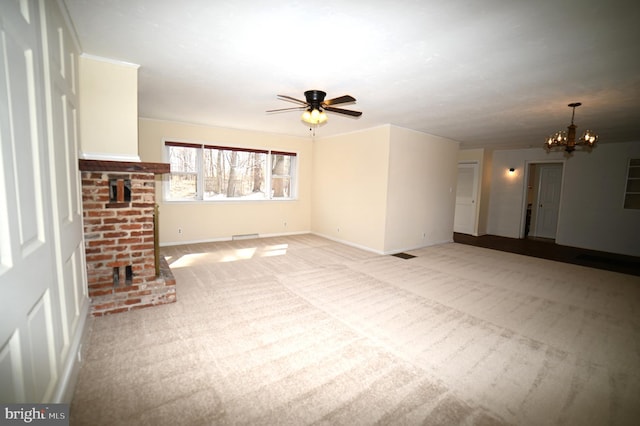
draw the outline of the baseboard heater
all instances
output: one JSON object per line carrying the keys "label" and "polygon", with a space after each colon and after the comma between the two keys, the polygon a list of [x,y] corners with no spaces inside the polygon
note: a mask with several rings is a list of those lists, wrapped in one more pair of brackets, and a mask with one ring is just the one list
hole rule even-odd
{"label": "baseboard heater", "polygon": [[259,237],[260,236],[256,233],[252,234],[249,234],[233,235],[232,238],[233,241],[239,240],[254,239]]}

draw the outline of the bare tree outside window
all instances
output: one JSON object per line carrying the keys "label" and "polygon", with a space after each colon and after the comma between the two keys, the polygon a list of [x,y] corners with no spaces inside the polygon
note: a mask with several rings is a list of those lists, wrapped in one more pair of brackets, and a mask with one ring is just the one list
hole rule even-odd
{"label": "bare tree outside window", "polygon": [[229,158],[229,163],[230,167],[229,172],[229,176],[227,180],[227,184],[226,195],[228,198],[235,197],[239,195],[238,191],[240,182],[239,181],[241,178],[238,177],[238,158],[237,151],[231,151]]}
{"label": "bare tree outside window", "polygon": [[272,154],[272,185],[271,183],[272,191],[272,197],[279,198],[288,197],[290,193],[290,182],[291,160],[291,155],[276,154]]}
{"label": "bare tree outside window", "polygon": [[171,146],[169,150],[169,161],[171,169],[170,184],[170,192],[175,199],[196,199],[197,193],[197,179],[198,175],[197,164],[198,149],[190,147],[177,147]]}
{"label": "bare tree outside window", "polygon": [[252,163],[253,173],[252,171],[253,179],[252,192],[255,193],[263,192],[264,182],[264,172],[263,174],[264,164],[260,160],[256,158],[258,156],[254,155],[252,159]]}

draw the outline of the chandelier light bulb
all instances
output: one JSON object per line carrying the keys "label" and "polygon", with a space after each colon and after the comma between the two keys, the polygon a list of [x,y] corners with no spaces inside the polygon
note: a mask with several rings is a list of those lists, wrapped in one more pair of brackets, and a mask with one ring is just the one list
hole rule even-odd
{"label": "chandelier light bulb", "polygon": [[580,139],[583,139],[589,146],[593,146],[599,137],[593,133],[591,130],[586,130],[584,136]]}

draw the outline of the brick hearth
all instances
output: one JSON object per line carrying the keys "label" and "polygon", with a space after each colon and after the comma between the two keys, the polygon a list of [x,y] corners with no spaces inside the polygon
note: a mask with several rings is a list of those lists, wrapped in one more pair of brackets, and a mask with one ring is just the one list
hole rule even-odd
{"label": "brick hearth", "polygon": [[156,213],[155,194],[155,174],[169,173],[169,164],[150,163],[80,160],[82,180],[85,247],[89,296],[91,300],[91,315],[99,316],[176,302],[176,282],[166,261],[162,256],[156,257],[156,234],[154,230],[154,217]]}

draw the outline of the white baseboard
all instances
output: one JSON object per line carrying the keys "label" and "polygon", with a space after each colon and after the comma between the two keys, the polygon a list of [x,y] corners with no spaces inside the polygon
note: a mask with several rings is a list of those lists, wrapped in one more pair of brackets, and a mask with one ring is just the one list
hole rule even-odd
{"label": "white baseboard", "polygon": [[[320,237],[353,247],[377,254],[384,255],[389,255],[411,250],[415,250],[430,246],[453,242],[453,238],[443,241],[433,242],[415,247],[411,247],[399,250],[385,251],[376,250],[376,249],[344,240],[320,233],[309,231],[299,231],[297,232],[261,234],[251,234],[257,238],[265,238],[285,236],[309,234],[316,235]],[[160,243],[160,247],[164,247],[191,244],[207,243],[229,241],[233,240],[233,236],[224,237],[198,240],[164,242]]]}
{"label": "white baseboard", "polygon": [[396,249],[384,252],[385,255],[390,255],[414,250],[418,250],[423,248],[430,247],[453,242],[452,238],[451,240],[442,241],[436,242],[431,242],[424,244],[416,246],[408,247],[400,249]]}
{"label": "white baseboard", "polygon": [[[182,245],[190,244],[209,243],[216,242],[231,241],[234,239],[232,235],[227,237],[223,237],[206,239],[194,240],[186,240],[165,242],[158,243],[160,247],[164,247]],[[280,233],[258,234],[251,234],[256,236],[253,238],[267,238],[285,236],[297,235],[310,234],[310,231],[299,231],[295,232]]]}
{"label": "white baseboard", "polygon": [[360,249],[377,254],[384,255],[385,253],[381,251],[345,240],[340,239],[327,235],[320,233],[312,232],[310,233],[339,243]]}
{"label": "white baseboard", "polygon": [[358,244],[345,240],[340,239],[327,235],[319,233],[311,232],[312,234],[343,244],[378,254],[383,255],[389,255],[422,248],[432,246],[453,242],[453,239],[435,242],[430,242],[426,244],[413,247],[409,247],[402,249],[396,249],[388,251],[382,251]]}

